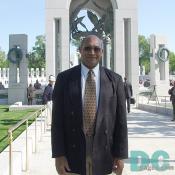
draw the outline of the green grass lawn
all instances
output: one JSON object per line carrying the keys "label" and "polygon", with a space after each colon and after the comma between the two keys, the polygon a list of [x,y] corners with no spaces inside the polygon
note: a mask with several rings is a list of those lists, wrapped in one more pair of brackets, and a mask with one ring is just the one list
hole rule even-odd
{"label": "green grass lawn", "polygon": [[[24,116],[30,115],[30,114],[35,112],[36,110],[37,109],[32,109],[16,111],[8,111],[8,106],[6,105],[0,105],[0,152],[2,152],[8,145],[8,134],[7,132],[10,127],[14,125],[22,119],[24,118]],[[13,132],[13,139],[14,139],[22,133],[25,129],[25,124],[23,124]],[[29,124],[31,124],[34,118],[29,121]]]}

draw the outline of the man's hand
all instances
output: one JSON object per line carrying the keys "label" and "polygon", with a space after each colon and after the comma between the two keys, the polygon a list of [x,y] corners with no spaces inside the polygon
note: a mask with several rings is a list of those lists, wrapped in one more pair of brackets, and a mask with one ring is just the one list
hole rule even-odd
{"label": "man's hand", "polygon": [[67,175],[66,170],[69,171],[70,171],[70,169],[66,158],[67,157],[61,156],[57,158],[55,158],[55,164],[57,172],[59,175],[66,175],[66,173]]}
{"label": "man's hand", "polygon": [[124,166],[124,161],[123,160],[115,159],[114,158],[113,168],[113,172],[117,175],[122,175],[122,173]]}

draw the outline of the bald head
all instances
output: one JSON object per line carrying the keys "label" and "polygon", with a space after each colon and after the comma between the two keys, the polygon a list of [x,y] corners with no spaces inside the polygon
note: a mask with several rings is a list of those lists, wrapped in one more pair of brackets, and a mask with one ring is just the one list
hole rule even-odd
{"label": "bald head", "polygon": [[89,35],[85,38],[84,38],[82,42],[80,47],[81,59],[82,63],[89,69],[92,69],[98,64],[102,57],[103,51],[103,45],[102,40],[101,40],[95,35]]}
{"label": "bald head", "polygon": [[96,39],[98,41],[99,45],[99,46],[103,51],[103,43],[101,39],[95,35],[89,35],[84,38],[83,39],[81,43],[80,48],[81,49],[84,45],[85,44],[90,40],[92,39]]}

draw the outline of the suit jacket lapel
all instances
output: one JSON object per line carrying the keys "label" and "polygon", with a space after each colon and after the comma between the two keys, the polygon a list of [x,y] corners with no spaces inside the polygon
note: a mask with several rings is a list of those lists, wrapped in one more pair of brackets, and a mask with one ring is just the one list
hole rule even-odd
{"label": "suit jacket lapel", "polygon": [[103,118],[103,113],[102,109],[106,106],[103,105],[103,103],[105,99],[107,89],[106,86],[108,82],[109,81],[107,76],[104,70],[104,68],[100,67],[100,86],[99,99],[97,113],[96,118],[97,116],[96,121],[96,127],[95,131],[97,132],[97,131],[99,127],[101,122],[102,122]]}
{"label": "suit jacket lapel", "polygon": [[81,86],[81,67],[79,64],[76,68],[75,66],[75,71],[72,71],[72,73],[71,78],[69,84],[70,100],[71,104],[74,106],[74,110],[75,109],[82,113],[82,101]]}

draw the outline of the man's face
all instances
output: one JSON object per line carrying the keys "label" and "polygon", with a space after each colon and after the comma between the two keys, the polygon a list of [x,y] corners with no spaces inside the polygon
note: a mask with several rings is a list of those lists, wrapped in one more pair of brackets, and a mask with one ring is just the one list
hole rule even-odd
{"label": "man's face", "polygon": [[101,49],[102,44],[101,46],[101,41],[96,37],[94,36],[92,36],[88,38],[84,41],[84,43],[80,49],[82,63],[88,68],[91,69],[95,67],[99,62],[101,59],[103,52],[102,47]]}

